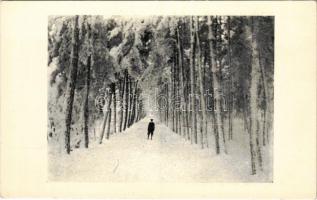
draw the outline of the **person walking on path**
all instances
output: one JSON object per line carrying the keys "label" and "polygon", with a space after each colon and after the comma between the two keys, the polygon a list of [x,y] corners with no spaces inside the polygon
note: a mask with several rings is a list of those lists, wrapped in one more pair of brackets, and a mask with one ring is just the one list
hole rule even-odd
{"label": "person walking on path", "polygon": [[149,139],[151,135],[151,141],[154,133],[155,127],[155,122],[154,124],[153,119],[151,119],[150,123],[149,121],[148,130],[148,139]]}

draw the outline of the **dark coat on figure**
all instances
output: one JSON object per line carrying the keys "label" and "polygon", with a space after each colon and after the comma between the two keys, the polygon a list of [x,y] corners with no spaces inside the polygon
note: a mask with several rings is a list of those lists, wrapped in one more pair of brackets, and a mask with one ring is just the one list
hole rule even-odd
{"label": "dark coat on figure", "polygon": [[150,122],[148,126],[148,132],[154,132],[155,128],[155,126],[154,122]]}

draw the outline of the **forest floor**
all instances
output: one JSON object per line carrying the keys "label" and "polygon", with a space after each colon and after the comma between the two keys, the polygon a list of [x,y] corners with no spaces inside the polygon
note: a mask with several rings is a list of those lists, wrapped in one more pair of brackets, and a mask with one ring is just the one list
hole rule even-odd
{"label": "forest floor", "polygon": [[146,118],[133,125],[124,132],[111,135],[110,140],[104,140],[102,145],[92,141],[88,149],[82,148],[73,150],[70,155],[49,152],[49,180],[54,181],[91,181],[114,182],[265,182],[270,181],[272,177],[271,170],[261,172],[257,175],[250,175],[250,167],[249,155],[247,151],[235,151],[235,149],[241,149],[241,144],[237,145],[231,144],[228,154],[216,155],[214,148],[203,149],[198,145],[194,145],[187,141],[177,134],[173,132],[163,124],[156,122],[156,129],[152,140],[147,140],[147,126],[150,119]]}

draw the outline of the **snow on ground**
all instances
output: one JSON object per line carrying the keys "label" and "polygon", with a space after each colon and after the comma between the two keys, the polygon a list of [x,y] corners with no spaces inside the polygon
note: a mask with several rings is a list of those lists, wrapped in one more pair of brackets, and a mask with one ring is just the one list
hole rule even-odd
{"label": "snow on ground", "polygon": [[82,148],[73,150],[70,155],[60,154],[49,152],[49,180],[54,181],[91,181],[114,182],[257,182],[270,181],[272,175],[264,171],[254,176],[250,175],[250,164],[248,151],[238,151],[238,146],[230,143],[229,154],[216,155],[213,148],[205,149],[201,149],[199,145],[193,145],[172,131],[164,125],[157,122],[153,140],[147,140],[147,125],[150,118],[146,118],[135,124],[124,132],[111,135],[110,140],[104,140],[103,144],[99,144],[92,142],[89,149]]}

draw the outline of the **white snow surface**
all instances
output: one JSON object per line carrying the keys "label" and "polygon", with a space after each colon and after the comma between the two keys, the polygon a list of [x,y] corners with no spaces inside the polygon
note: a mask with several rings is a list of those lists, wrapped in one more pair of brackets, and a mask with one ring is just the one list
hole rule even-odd
{"label": "white snow surface", "polygon": [[242,147],[240,142],[233,142],[229,145],[228,154],[215,155],[215,148],[207,148],[203,149],[199,146],[191,143],[172,131],[162,123],[156,122],[156,128],[154,134],[153,140],[147,140],[147,126],[150,118],[146,118],[132,126],[124,132],[112,134],[109,140],[104,139],[102,144],[97,144],[97,141],[91,141],[89,149],[81,148],[73,150],[70,155],[64,154],[58,154],[57,151],[49,150],[49,175],[48,177],[50,181],[81,181],[90,182],[94,181],[111,182],[267,182],[272,181],[271,159],[264,158],[264,172],[259,171],[257,175],[250,175],[250,159],[249,150],[246,145]]}

